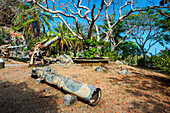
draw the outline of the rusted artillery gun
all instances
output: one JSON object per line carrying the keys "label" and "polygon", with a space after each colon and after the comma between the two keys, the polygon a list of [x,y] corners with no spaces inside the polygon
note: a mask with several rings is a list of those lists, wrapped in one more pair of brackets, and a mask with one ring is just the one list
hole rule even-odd
{"label": "rusted artillery gun", "polygon": [[97,87],[87,84],[82,83],[66,77],[65,76],[57,75],[54,70],[51,70],[51,67],[48,66],[41,69],[34,67],[32,71],[31,70],[32,77],[40,77],[36,79],[37,84],[43,80],[48,83],[52,84],[63,90],[67,92],[75,95],[79,98],[83,100],[91,105],[97,105],[100,100],[101,96],[101,89]]}
{"label": "rusted artillery gun", "polygon": [[0,55],[5,58],[15,58],[20,57],[18,56],[20,52],[20,54],[23,53],[22,50],[22,48],[26,46],[22,45],[16,46],[11,46],[9,43],[8,45],[4,45],[0,46]]}
{"label": "rusted artillery gun", "polygon": [[7,44],[9,45],[4,45],[0,46],[0,56],[5,57],[9,56],[8,55],[8,49],[7,48],[11,45]]}
{"label": "rusted artillery gun", "polygon": [[57,37],[53,38],[52,40],[48,41],[50,39],[46,39],[41,42],[39,42],[36,44],[35,45],[33,48],[33,52],[30,53],[31,59],[30,57],[30,62],[29,67],[40,66],[44,66],[49,64],[49,61],[45,59],[45,57],[47,54],[46,46],[47,47],[51,45],[51,44],[59,39],[58,35]]}

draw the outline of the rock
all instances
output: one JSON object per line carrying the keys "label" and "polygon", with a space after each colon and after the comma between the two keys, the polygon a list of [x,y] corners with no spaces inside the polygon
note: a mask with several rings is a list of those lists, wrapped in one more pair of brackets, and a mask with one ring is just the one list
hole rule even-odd
{"label": "rock", "polygon": [[49,57],[50,58],[45,58],[46,61],[49,61],[50,65],[52,63],[55,63],[59,60],[57,58]]}
{"label": "rock", "polygon": [[58,63],[58,66],[66,66],[66,63],[60,63],[62,62]]}
{"label": "rock", "polygon": [[63,63],[74,63],[72,59],[69,55],[63,54],[65,55],[61,55],[57,57],[58,60]]}
{"label": "rock", "polygon": [[100,72],[103,70],[99,67],[96,67],[95,71]]}
{"label": "rock", "polygon": [[70,57],[66,59],[65,62],[67,63],[71,62],[72,58]]}
{"label": "rock", "polygon": [[122,84],[122,86],[131,86],[128,84]]}
{"label": "rock", "polygon": [[36,84],[39,84],[42,80],[39,78],[36,79]]}
{"label": "rock", "polygon": [[120,66],[117,66],[117,69],[122,69],[124,67]]}
{"label": "rock", "polygon": [[76,78],[77,78],[78,75],[76,74],[71,77]]}
{"label": "rock", "polygon": [[124,75],[129,75],[131,73],[127,70],[123,70],[118,73]]}
{"label": "rock", "polygon": [[62,62],[58,61],[56,63],[58,64]]}
{"label": "rock", "polygon": [[117,65],[118,64],[122,64],[123,65],[124,64],[126,65],[129,64],[123,61],[116,60]]}
{"label": "rock", "polygon": [[118,76],[118,73],[114,74],[112,74]]}
{"label": "rock", "polygon": [[52,88],[49,87],[42,90],[44,91],[41,92],[47,92]]}
{"label": "rock", "polygon": [[119,64],[124,64],[122,61],[116,60],[116,63]]}
{"label": "rock", "polygon": [[77,97],[76,96],[72,96],[69,94],[68,94],[64,96],[64,104],[68,105],[66,106],[71,106],[72,105],[77,101]]}
{"label": "rock", "polygon": [[66,63],[66,59],[64,58],[60,59],[59,59],[61,63]]}
{"label": "rock", "polygon": [[68,55],[64,54],[63,56],[66,58],[72,58]]}
{"label": "rock", "polygon": [[42,71],[50,72],[51,71],[51,67],[49,66],[47,66],[43,68]]}
{"label": "rock", "polygon": [[4,62],[4,60],[0,58],[0,62]]}
{"label": "rock", "polygon": [[74,63],[72,59],[71,60],[69,63]]}
{"label": "rock", "polygon": [[0,69],[3,68],[5,68],[5,64],[4,60],[0,58]]}

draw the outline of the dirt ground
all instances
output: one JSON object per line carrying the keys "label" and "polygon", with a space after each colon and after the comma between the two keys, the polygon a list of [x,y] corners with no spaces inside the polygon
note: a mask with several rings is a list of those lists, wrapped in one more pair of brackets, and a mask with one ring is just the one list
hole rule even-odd
{"label": "dirt ground", "polygon": [[[83,66],[75,64],[63,66],[59,66],[56,64],[50,64],[51,68],[55,70],[57,74],[72,78],[81,82],[95,86],[101,88],[102,92],[102,97],[98,105],[94,106],[90,106],[79,99],[75,104],[69,107],[63,104],[63,97],[67,94],[57,88],[46,83],[36,84],[35,78],[32,78],[29,72],[32,71],[28,68],[28,64],[15,61],[6,63],[6,68],[0,69],[0,113],[61,113],[59,112],[66,113],[124,113],[166,113],[170,112],[170,80],[166,78],[166,75],[162,74],[155,70],[152,70],[136,67],[111,63],[102,67],[102,72],[96,72],[95,69],[97,67]],[[116,73],[126,68],[130,73],[129,75],[125,75],[117,74]],[[76,78],[71,77],[75,74],[79,75]]]}

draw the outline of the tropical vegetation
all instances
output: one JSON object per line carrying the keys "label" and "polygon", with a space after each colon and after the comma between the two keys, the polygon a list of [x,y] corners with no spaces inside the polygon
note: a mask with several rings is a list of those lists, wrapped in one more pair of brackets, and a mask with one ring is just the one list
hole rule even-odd
{"label": "tropical vegetation", "polygon": [[[109,57],[111,61],[119,60],[123,60],[127,62],[131,65],[138,64],[142,66],[146,66],[145,61],[147,62],[147,57],[153,58],[149,62],[152,66],[161,70],[162,72],[169,73],[169,48],[163,50],[156,56],[153,55],[149,56],[148,54],[151,47],[157,43],[158,43],[164,46],[170,42],[169,34],[170,26],[166,23],[170,23],[169,18],[170,14],[167,10],[162,8],[167,4],[161,0],[160,1],[160,7],[136,7],[132,8],[134,6],[130,1],[126,0],[121,3],[117,0],[113,1],[102,0],[97,2],[96,7],[94,4],[95,0],[85,0],[85,2],[73,0],[72,3],[67,2],[70,0],[62,2],[57,2],[54,0],[32,0],[35,2],[25,2],[30,0],[2,0],[0,3],[0,45],[10,43],[5,41],[6,36],[10,38],[12,34],[5,31],[2,27],[7,27],[11,29],[15,32],[21,33],[25,38],[28,49],[31,49],[36,43],[46,39],[50,40],[58,35],[59,39],[46,49],[50,50],[49,51],[49,55],[54,57],[58,55],[68,54],[73,57],[85,57],[89,59],[97,57]],[[132,9],[126,10],[119,9],[119,14],[115,11],[118,6],[128,6],[130,4]],[[77,6],[73,4],[77,2]],[[96,8],[98,5],[98,9]]]}

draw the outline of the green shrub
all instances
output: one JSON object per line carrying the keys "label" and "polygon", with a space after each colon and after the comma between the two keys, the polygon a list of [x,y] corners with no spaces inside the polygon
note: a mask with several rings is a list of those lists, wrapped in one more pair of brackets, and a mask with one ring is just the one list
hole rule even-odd
{"label": "green shrub", "polygon": [[145,62],[144,58],[140,58],[137,62],[137,65],[140,66],[145,66]]}
{"label": "green shrub", "polygon": [[118,56],[118,52],[116,51],[105,51],[103,54],[104,57],[110,57],[108,58],[112,61],[121,60],[121,56]]}
{"label": "green shrub", "polygon": [[158,55],[154,57],[153,61],[154,61],[153,65],[158,69],[159,69],[161,73],[162,72],[166,73],[169,77],[170,75],[170,49],[169,51],[167,47],[166,50],[161,50],[161,51]]}
{"label": "green shrub", "polygon": [[82,53],[82,56],[87,58],[88,59],[95,58],[93,57],[97,56],[95,55],[100,53],[97,51],[98,42],[94,40],[96,39],[94,38],[89,39],[83,40],[83,45],[84,45],[86,50]]}

